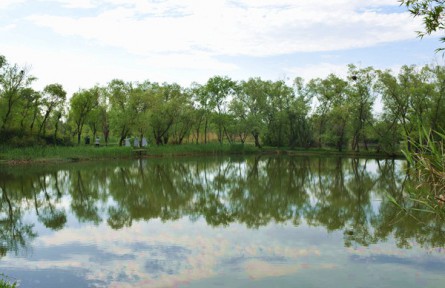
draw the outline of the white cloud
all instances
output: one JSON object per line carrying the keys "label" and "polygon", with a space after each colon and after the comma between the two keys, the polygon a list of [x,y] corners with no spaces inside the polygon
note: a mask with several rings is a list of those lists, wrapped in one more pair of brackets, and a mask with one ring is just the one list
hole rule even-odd
{"label": "white cloud", "polygon": [[11,7],[11,6],[23,3],[26,0],[1,0],[0,3],[0,10],[2,9],[6,9]]}
{"label": "white cloud", "polygon": [[306,80],[310,80],[318,77],[323,78],[330,74],[334,74],[340,77],[346,78],[348,69],[347,64],[349,63],[341,64],[334,64],[327,62],[313,64],[300,67],[294,67],[285,69],[288,73],[289,77],[293,79],[297,77],[301,77]]}
{"label": "white cloud", "polygon": [[9,25],[1,26],[0,27],[0,31],[8,31],[12,30],[16,28],[16,24],[7,24]]}
{"label": "white cloud", "polygon": [[198,54],[200,53],[192,53],[188,54],[184,53],[174,53],[170,54],[156,54],[145,58],[144,63],[152,67],[167,69],[196,69],[220,71],[231,71],[239,69],[235,64],[227,63],[219,61],[209,55],[206,55],[206,53]]}
{"label": "white cloud", "polygon": [[[204,82],[213,75],[226,75],[237,78],[255,75],[275,79],[284,73],[301,76],[307,79],[328,75],[323,71],[336,72],[346,70],[346,66],[331,64],[329,59],[320,59],[325,63],[283,70],[285,65],[271,69],[263,65],[262,61],[278,55],[291,55],[298,52],[334,51],[373,46],[377,44],[416,38],[414,31],[419,29],[418,23],[407,13],[388,13],[398,9],[398,2],[391,0],[338,0],[324,1],[320,0],[306,1],[284,0],[215,0],[211,1],[191,0],[76,0],[39,0],[38,4],[49,1],[54,9],[33,12],[24,18],[17,17],[17,27],[6,22],[0,29],[0,33],[19,28],[22,36],[28,28],[32,33],[26,43],[14,40],[14,35],[10,34],[3,38],[2,53],[12,62],[23,62],[32,63],[32,73],[39,78],[38,87],[55,82],[62,83],[71,94],[81,87],[87,88],[97,83],[104,84],[116,77],[130,81],[150,80],[159,82],[166,81],[188,85],[193,81]],[[2,1],[0,7],[12,5],[16,1]],[[259,56],[257,60],[246,60],[241,56]]]}
{"label": "white cloud", "polygon": [[182,53],[202,49],[214,55],[244,55],[267,56],[297,52],[337,50],[371,46],[376,44],[413,38],[418,24],[408,13],[379,13],[371,9],[383,4],[388,5],[390,1],[358,1],[346,0],[324,1],[295,1],[285,0],[273,1],[269,0],[261,1],[246,0],[242,1],[168,1],[153,2],[151,1],[109,0],[104,2],[112,8],[98,10],[95,17],[71,17],[51,15],[36,15],[27,18],[38,25],[49,28],[62,35],[73,35],[97,41],[102,44],[122,48],[132,53],[143,55],[166,52]]}
{"label": "white cloud", "polygon": [[59,3],[63,7],[71,9],[89,9],[97,7],[100,2],[96,0],[40,0],[38,1],[44,2]]}
{"label": "white cloud", "polygon": [[[73,249],[78,246],[83,247],[100,243],[96,248],[107,255],[126,256],[126,259],[113,258],[107,261],[95,261],[94,256],[81,252],[73,254],[68,250],[62,259],[36,259],[30,262],[25,258],[6,257],[0,267],[18,268],[31,270],[46,269],[70,269],[83,268],[86,272],[85,279],[106,283],[107,287],[176,287],[183,284],[210,278],[221,273],[221,264],[228,260],[244,258],[245,262],[236,263],[231,267],[239,270],[239,275],[256,279],[296,274],[301,265],[275,263],[265,260],[275,257],[286,260],[290,263],[298,263],[311,258],[323,256],[320,250],[303,242],[296,246],[294,242],[280,241],[274,237],[257,237],[257,230],[245,230],[242,226],[235,224],[223,228],[224,234],[217,228],[208,227],[204,221],[192,223],[184,219],[174,222],[163,223],[159,220],[135,222],[131,227],[116,231],[103,224],[92,227],[83,227],[82,234],[79,229],[69,228],[39,237],[35,245],[41,248],[48,248],[62,246]],[[147,263],[156,263],[158,269],[147,269]],[[325,263],[323,258],[318,265],[309,268],[318,269]],[[121,282],[119,275],[127,275],[126,283]],[[135,279],[136,283],[127,283],[131,279]],[[136,249],[142,242],[144,247]],[[161,249],[172,247],[177,249]],[[259,269],[255,273],[252,269]]]}

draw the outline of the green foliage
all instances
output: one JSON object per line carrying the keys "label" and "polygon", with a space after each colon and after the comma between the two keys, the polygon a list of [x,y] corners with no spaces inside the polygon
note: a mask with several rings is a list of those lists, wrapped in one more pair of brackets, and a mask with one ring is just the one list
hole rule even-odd
{"label": "green foliage", "polygon": [[[70,99],[69,105],[65,106],[66,93],[60,84],[49,84],[41,91],[36,91],[29,87],[35,78],[16,65],[9,65],[2,56],[0,72],[0,133],[1,145],[19,147],[46,145],[70,145],[74,141],[79,145],[86,136],[105,140],[106,146],[111,138],[121,146],[126,138],[144,138],[157,145],[191,143],[218,143],[241,144],[254,143],[256,147],[265,146],[299,148],[335,148],[340,152],[346,149],[358,152],[374,147],[376,151],[392,155],[398,154],[402,142],[409,148],[417,141],[416,123],[423,122],[426,128],[441,132],[445,127],[445,68],[438,66],[403,66],[397,75],[390,71],[378,71],[370,67],[360,68],[350,64],[346,80],[334,74],[306,82],[297,76],[292,86],[282,81],[266,81],[256,77],[238,82],[226,76],[214,76],[203,85],[194,83],[189,89],[175,83],[131,82],[116,79],[103,86],[96,86],[78,91]],[[377,94],[383,101],[382,114],[376,115],[373,109]]]}
{"label": "green foliage", "polygon": [[414,175],[419,183],[419,185],[428,187],[439,204],[445,204],[445,159],[444,154],[445,144],[445,135],[436,131],[428,130],[421,126],[420,125],[419,141],[414,144],[414,151],[403,150],[403,151],[410,164],[414,167]]}
{"label": "green foliage", "polygon": [[[444,16],[445,0],[399,0],[399,2],[407,7],[409,12],[415,17],[422,17],[423,23],[424,31],[417,31],[418,36],[422,38],[426,35],[429,35],[436,31],[443,31],[445,28]],[[445,37],[441,37],[441,41],[445,43]],[[441,51],[445,49],[445,48],[440,48],[436,51]]]}
{"label": "green foliage", "polygon": [[93,110],[99,105],[99,97],[100,89],[97,87],[86,90],[82,90],[74,94],[70,100],[70,108],[69,119],[73,124],[75,128],[75,132],[77,135],[77,144],[80,144],[82,132],[85,124],[87,123],[88,118]]}

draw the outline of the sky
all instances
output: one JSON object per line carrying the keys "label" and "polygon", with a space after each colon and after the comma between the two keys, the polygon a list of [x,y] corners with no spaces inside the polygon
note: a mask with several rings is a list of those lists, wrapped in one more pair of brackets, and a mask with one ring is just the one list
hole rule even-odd
{"label": "sky", "polygon": [[306,81],[318,77],[326,77],[330,72],[345,77],[348,63],[362,68],[372,66],[379,69],[391,69],[396,72],[404,65],[424,65],[444,61],[434,50],[441,45],[436,35],[419,39],[414,31],[421,30],[421,19],[413,18],[397,0],[181,0],[0,0],[0,55],[4,55],[9,63],[16,63],[29,69],[30,73],[38,78],[33,87],[39,91],[46,85],[54,83],[62,84],[69,96],[80,89],[88,89],[97,84],[105,85],[114,78],[128,81],[175,82],[187,88],[194,82],[204,84],[209,78],[218,75],[227,76],[235,80],[246,80],[251,77],[260,77],[265,80],[284,80],[290,83],[297,77],[303,77]]}

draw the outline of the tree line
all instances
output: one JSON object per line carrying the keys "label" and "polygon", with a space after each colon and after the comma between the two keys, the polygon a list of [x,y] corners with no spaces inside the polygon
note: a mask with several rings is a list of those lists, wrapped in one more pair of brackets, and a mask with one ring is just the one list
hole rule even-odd
{"label": "tree line", "polygon": [[61,84],[55,83],[47,85],[41,92],[32,88],[32,84],[36,79],[26,67],[8,63],[4,56],[0,56],[0,136],[3,142],[10,146],[24,146],[40,144],[67,145],[81,144],[84,136],[101,137],[107,145],[111,138],[122,146],[127,137],[147,138],[156,145],[190,143],[207,143],[214,140],[220,143],[253,143],[257,146],[334,148],[340,151],[346,149],[357,152],[373,149],[390,154],[397,153],[402,148],[411,149],[419,138],[419,127],[443,132],[445,112],[445,68],[439,65],[403,66],[397,74],[390,70],[379,70],[372,67],[360,68],[350,63],[346,77],[331,74],[323,78],[317,78],[306,81],[298,76],[291,85],[282,80],[273,81],[256,78],[240,81],[236,81],[226,76],[213,76],[205,84],[193,83],[187,88],[175,83],[131,82],[115,79],[104,85],[81,89],[69,97]]}

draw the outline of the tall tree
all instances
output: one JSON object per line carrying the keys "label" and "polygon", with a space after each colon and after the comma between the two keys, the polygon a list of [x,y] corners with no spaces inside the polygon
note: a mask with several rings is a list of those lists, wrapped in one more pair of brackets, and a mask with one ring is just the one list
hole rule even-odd
{"label": "tall tree", "polygon": [[340,113],[341,122],[336,122],[341,125],[336,127],[335,131],[337,136],[335,141],[339,149],[338,145],[343,145],[344,141],[346,118],[347,114],[343,114],[345,109],[339,109],[345,102],[346,93],[348,85],[346,81],[334,74],[330,74],[325,79],[317,78],[309,81],[308,85],[308,89],[311,96],[316,99],[317,104],[312,118],[315,128],[314,128],[318,146],[322,147],[325,143],[329,141],[330,133],[334,131],[328,129],[329,118],[334,108],[334,113]]}
{"label": "tall tree", "polygon": [[201,85],[197,83],[193,83],[191,89],[192,100],[195,106],[195,119],[196,143],[198,144],[200,139],[200,135],[201,125],[204,124],[204,144],[208,143],[207,142],[207,133],[209,125],[211,112],[210,100],[207,96],[206,89],[205,85]]}
{"label": "tall tree", "polygon": [[150,109],[150,122],[152,129],[154,138],[157,145],[167,144],[170,137],[170,129],[187,114],[188,108],[191,104],[190,101],[189,94],[184,92],[181,86],[175,83],[171,84],[165,83],[156,87],[154,85],[150,98],[150,102],[153,104]]}
{"label": "tall tree", "polygon": [[265,86],[267,97],[267,103],[265,111],[266,115],[265,120],[266,118],[267,131],[265,135],[265,142],[269,145],[281,147],[291,144],[288,142],[290,133],[289,124],[289,119],[288,115],[289,107],[295,97],[294,90],[283,81],[271,82],[273,81],[267,81]]}
{"label": "tall tree", "polygon": [[430,100],[433,92],[433,86],[428,81],[427,70],[423,69],[418,70],[416,66],[405,66],[401,68],[397,77],[392,75],[390,70],[379,72],[379,79],[377,87],[382,96],[384,104],[384,111],[389,117],[397,120],[402,129],[408,151],[412,149],[412,141],[416,141],[419,124],[423,125],[429,123],[428,118],[429,112],[433,105]]}
{"label": "tall tree", "polygon": [[79,145],[81,141],[81,137],[84,126],[86,124],[88,117],[92,110],[98,106],[99,92],[99,87],[95,87],[87,90],[81,90],[73,95],[70,101],[70,108],[69,119],[74,123],[75,127],[75,132],[77,135],[77,144]]}
{"label": "tall tree", "polygon": [[223,142],[223,137],[226,130],[225,115],[228,111],[228,102],[230,97],[234,97],[236,93],[236,82],[232,80],[226,76],[214,76],[208,80],[205,86],[206,91],[210,106],[215,113],[213,120],[217,128],[217,134],[219,143],[222,144]]}
{"label": "tall tree", "polygon": [[304,84],[304,79],[298,76],[294,81],[294,86],[295,96],[288,99],[287,112],[289,124],[290,133],[289,137],[289,145],[292,147],[304,147],[306,148],[310,146],[312,139],[312,132],[311,134],[308,118],[310,107],[309,103],[310,103],[311,98],[308,87]]}
{"label": "tall tree", "polygon": [[122,146],[125,138],[129,135],[134,122],[135,116],[131,111],[130,104],[130,100],[132,93],[133,88],[133,84],[129,82],[124,82],[123,80],[115,79],[108,84],[107,89],[107,94],[109,102],[109,109],[110,125],[111,129],[115,131],[119,137],[119,145]]}
{"label": "tall tree", "polygon": [[367,142],[366,128],[370,126],[373,117],[372,110],[376,96],[373,90],[374,83],[377,76],[372,67],[363,68],[359,68],[352,64],[348,65],[349,71],[348,71],[350,82],[350,87],[348,93],[348,101],[352,136],[351,147],[353,151],[359,151],[359,142],[362,141],[366,150],[368,149]]}
{"label": "tall tree", "polygon": [[260,140],[260,136],[264,133],[266,128],[265,124],[265,120],[267,104],[267,90],[266,90],[268,83],[258,78],[251,78],[247,81],[241,81],[238,95],[232,100],[232,110],[236,116],[241,127],[249,131],[254,138],[256,148],[257,147],[261,147]]}
{"label": "tall tree", "polygon": [[39,115],[40,109],[40,105],[41,93],[38,92],[31,88],[27,88],[22,90],[22,96],[21,96],[23,100],[22,105],[22,109],[20,123],[20,129],[23,133],[28,128],[31,133],[33,132],[33,128],[36,121]]}
{"label": "tall tree", "polygon": [[61,110],[66,99],[66,92],[63,88],[61,84],[50,84],[45,86],[41,97],[41,104],[43,111],[43,118],[39,128],[39,135],[45,136],[47,120],[52,116],[51,113],[55,112],[55,116],[61,114]]}
{"label": "tall tree", "polygon": [[22,99],[20,91],[28,87],[29,87],[36,78],[30,75],[27,68],[18,66],[17,64],[9,65],[4,56],[0,56],[0,119],[1,122],[0,133],[5,131],[9,126],[13,115],[19,111],[15,110],[17,103]]}

